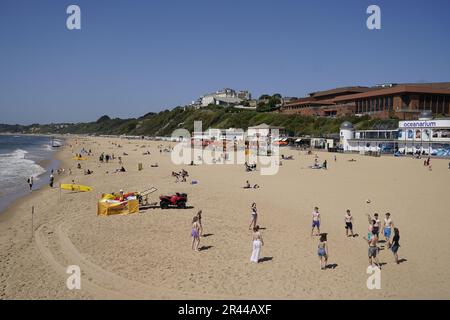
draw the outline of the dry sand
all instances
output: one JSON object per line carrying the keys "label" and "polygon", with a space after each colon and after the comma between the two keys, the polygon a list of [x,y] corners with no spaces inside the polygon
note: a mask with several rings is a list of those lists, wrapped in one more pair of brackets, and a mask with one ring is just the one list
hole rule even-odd
{"label": "dry sand", "polygon": [[[432,172],[423,167],[423,161],[406,158],[383,157],[379,158],[338,154],[336,163],[331,153],[318,153],[320,162],[328,159],[328,171],[307,169],[314,161],[314,156],[287,149],[281,152],[296,157],[291,161],[284,161],[277,176],[262,176],[257,172],[246,173],[242,165],[220,165],[174,166],[168,153],[159,154],[156,146],[162,142],[132,141],[108,138],[78,138],[77,151],[83,147],[94,151],[96,155],[81,164],[95,173],[85,177],[77,168],[70,149],[65,147],[59,154],[65,168],[72,168],[73,174],[60,176],[57,182],[70,183],[73,178],[77,183],[95,187],[91,193],[74,193],[46,187],[18,201],[0,216],[0,299],[312,299],[450,299],[450,246],[447,237],[450,226],[448,160],[432,159]],[[159,189],[151,199],[156,202],[159,195],[177,192],[188,192],[188,204],[195,208],[183,210],[148,209],[132,215],[101,217],[96,216],[97,201],[102,193],[121,190],[141,191],[153,185]],[[381,290],[367,290],[367,243],[361,238],[367,234],[367,213],[379,212],[384,217],[388,210],[401,234],[399,256],[407,260],[397,266],[389,249],[381,250],[380,259],[383,263]],[[321,271],[316,251],[318,239],[310,236],[311,211],[317,204],[322,215],[322,231],[328,233],[330,264],[336,264],[336,268]],[[251,265],[250,204],[257,203],[265,245],[262,250],[263,263]],[[204,233],[211,235],[200,240],[205,250],[198,253],[191,250],[190,228],[192,218],[199,208],[203,210]],[[114,174],[104,172],[119,168],[117,161],[98,167],[98,155],[102,152],[119,154],[130,153],[122,159],[129,172]],[[68,290],[66,285],[68,265],[79,265],[82,271],[81,290]],[[360,236],[356,238],[345,238],[344,215],[346,208],[351,208],[355,220],[354,229]],[[170,172],[184,168],[189,171],[188,183],[175,183]],[[246,179],[261,186],[259,190],[242,190]],[[31,239],[31,208],[36,207],[34,240]],[[144,163],[144,170],[138,173],[137,162]],[[111,141],[119,142],[124,148],[117,149]],[[151,150],[152,156],[141,155],[146,150]],[[159,162],[159,168],[149,167],[154,162]],[[193,179],[200,181],[197,185],[188,184]]]}

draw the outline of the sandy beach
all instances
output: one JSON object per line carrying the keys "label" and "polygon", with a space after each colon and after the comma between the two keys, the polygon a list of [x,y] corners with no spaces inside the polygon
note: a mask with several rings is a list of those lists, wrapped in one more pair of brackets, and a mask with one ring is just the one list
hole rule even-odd
{"label": "sandy beach", "polygon": [[[46,186],[17,201],[0,215],[0,299],[450,299],[450,251],[447,236],[450,225],[448,160],[432,159],[432,171],[423,166],[423,160],[385,156],[376,158],[351,154],[338,154],[335,162],[334,153],[318,152],[307,156],[304,151],[282,149],[281,153],[294,156],[294,160],[284,161],[277,175],[263,176],[257,172],[245,172],[243,165],[219,165],[177,166],[171,162],[170,153],[159,153],[157,145],[169,146],[168,142],[140,141],[111,138],[78,137],[67,140],[75,149],[92,149],[94,155],[81,163],[83,169],[93,169],[93,175],[84,175],[82,170],[76,169],[77,162],[70,148],[65,146],[57,155],[66,173],[57,177],[57,183],[75,183],[94,187],[94,192],[76,193]],[[159,188],[149,199],[156,202],[161,194],[188,193],[188,209],[147,209],[135,214],[103,217],[97,215],[97,203],[102,193],[124,191],[142,191],[152,186]],[[389,212],[401,235],[399,255],[403,262],[397,265],[391,252],[386,247],[380,254],[382,283],[380,290],[369,290],[366,285],[368,264],[366,235],[368,226],[367,215],[377,212],[384,218],[384,212]],[[318,237],[311,237],[311,211],[318,205],[322,216],[321,231],[328,233],[329,261],[335,268],[320,271],[317,253]],[[252,202],[256,202],[265,243],[259,264],[250,264],[252,234],[248,229]],[[203,210],[203,225],[205,237],[201,238],[201,252],[191,250],[190,230],[192,218],[199,209]],[[66,286],[68,265],[79,265],[82,273],[80,290],[69,290]],[[344,215],[348,207],[354,216],[354,231],[360,235],[352,239],[345,236]],[[102,152],[122,157],[126,173],[111,173],[120,167],[117,160],[100,165],[98,157]],[[176,183],[170,172],[185,168],[189,173],[188,181]],[[314,163],[314,154],[318,154],[319,162],[328,161],[328,170],[314,170],[307,168]],[[246,179],[262,188],[246,190],[242,188]],[[34,238],[32,238],[31,206],[35,207]],[[138,163],[143,163],[144,169],[138,172]],[[149,167],[157,161],[159,168]],[[148,149],[152,155],[142,155]],[[70,167],[73,175],[67,175]],[[196,179],[198,184],[189,184]]]}

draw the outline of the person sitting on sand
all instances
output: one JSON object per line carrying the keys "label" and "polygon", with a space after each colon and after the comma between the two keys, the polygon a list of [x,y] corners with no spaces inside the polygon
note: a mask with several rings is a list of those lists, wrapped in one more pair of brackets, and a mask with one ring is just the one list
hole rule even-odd
{"label": "person sitting on sand", "polygon": [[79,162],[77,165],[78,170],[79,169],[81,169],[81,164]]}
{"label": "person sitting on sand", "polygon": [[259,260],[261,248],[264,244],[264,242],[262,236],[260,232],[260,229],[258,225],[255,225],[253,229],[252,242],[252,248],[253,246],[252,254],[250,260],[253,263],[259,263]]}
{"label": "person sitting on sand", "polygon": [[180,177],[178,173],[173,171],[172,172],[172,177],[175,177],[176,179],[175,183],[176,182],[179,182]]}
{"label": "person sitting on sand", "polygon": [[252,211],[251,216],[251,222],[249,226],[249,230],[250,230],[256,226],[258,215],[256,205],[256,203],[252,203],[251,210]]}
{"label": "person sitting on sand", "polygon": [[348,234],[349,230],[351,232],[351,236],[354,237],[353,228],[353,223],[352,225],[353,219],[353,215],[352,217],[351,213],[349,209],[346,210],[345,219],[345,224],[346,234],[347,238],[349,236]]}
{"label": "person sitting on sand", "polygon": [[398,228],[394,228],[394,235],[392,241],[391,240],[388,244],[389,249],[390,248],[393,253],[395,258],[395,262],[398,264],[400,263],[399,261],[398,254],[398,250],[400,246],[399,242],[400,238],[399,230]]}
{"label": "person sitting on sand", "polygon": [[182,182],[186,182],[186,177],[190,176],[189,175],[187,171],[183,169],[182,169],[180,173],[181,179],[182,177]]}
{"label": "person sitting on sand", "polygon": [[320,227],[321,219],[318,207],[315,207],[313,212],[312,215],[312,227],[311,236],[313,236],[314,229],[317,228],[318,233],[316,235],[317,237],[320,233]]}
{"label": "person sitting on sand", "polygon": [[356,162],[356,160],[352,158],[353,159],[347,160],[350,162]]}
{"label": "person sitting on sand", "polygon": [[243,188],[246,189],[250,189],[251,187],[251,186],[248,180],[247,179],[246,183]]}
{"label": "person sitting on sand", "polygon": [[329,255],[328,250],[327,239],[327,235],[328,234],[324,233],[320,235],[320,237],[318,247],[318,254],[320,262],[320,268],[321,270],[325,270],[327,266],[328,257]]}
{"label": "person sitting on sand", "polygon": [[257,184],[256,183],[253,187],[253,189],[258,189],[261,187]]}
{"label": "person sitting on sand", "polygon": [[119,169],[117,169],[116,168],[115,173],[126,172],[126,170],[123,166]]}
{"label": "person sitting on sand", "polygon": [[199,234],[200,230],[200,225],[198,221],[198,217],[197,215],[193,217],[192,224],[191,236],[192,238],[192,250],[199,251],[198,246],[199,248],[200,238]]}
{"label": "person sitting on sand", "polygon": [[322,163],[322,168],[325,169],[327,169],[327,160],[324,160],[323,165]]}

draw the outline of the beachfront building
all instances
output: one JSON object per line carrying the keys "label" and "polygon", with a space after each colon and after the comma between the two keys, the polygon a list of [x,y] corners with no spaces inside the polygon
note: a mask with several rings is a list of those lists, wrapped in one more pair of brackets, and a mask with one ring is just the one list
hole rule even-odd
{"label": "beachfront building", "polygon": [[450,116],[450,82],[439,83],[385,84],[372,87],[347,87],[310,93],[308,97],[295,100],[284,104],[281,108],[282,113],[312,116],[335,117],[353,115],[361,116],[366,115],[377,118],[384,119],[395,117],[404,120],[411,120],[418,119],[422,111],[428,111],[434,116]]}
{"label": "beachfront building", "polygon": [[243,101],[250,100],[251,96],[250,92],[245,90],[237,91],[233,89],[228,88],[224,88],[223,90],[216,91],[216,92],[204,95],[200,98],[201,102],[201,106],[205,107],[211,104],[222,106],[226,106],[239,104]]}
{"label": "beachfront building", "polygon": [[450,118],[438,119],[433,119],[429,112],[423,112],[419,120],[399,121],[399,125],[397,129],[389,130],[354,130],[353,125],[349,122],[342,123],[340,129],[340,144],[344,152],[357,152],[362,154],[373,153],[386,153],[431,155],[441,157],[450,157]]}
{"label": "beachfront building", "polygon": [[215,141],[220,141],[224,140],[240,142],[240,141],[244,141],[246,136],[244,130],[235,128],[221,129],[211,128],[203,132],[193,132],[193,136],[194,140]]}
{"label": "beachfront building", "polygon": [[265,137],[270,137],[278,135],[279,137],[283,137],[286,136],[285,128],[283,127],[277,126],[273,126],[263,123],[261,124],[256,126],[248,127],[248,136],[252,138]]}

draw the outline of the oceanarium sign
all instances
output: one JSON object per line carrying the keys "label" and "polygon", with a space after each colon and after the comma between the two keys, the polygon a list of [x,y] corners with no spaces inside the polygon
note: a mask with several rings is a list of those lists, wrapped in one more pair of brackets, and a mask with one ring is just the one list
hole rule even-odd
{"label": "oceanarium sign", "polygon": [[436,127],[443,128],[450,128],[450,120],[433,120],[431,121],[400,121],[399,124],[399,128],[438,128]]}

